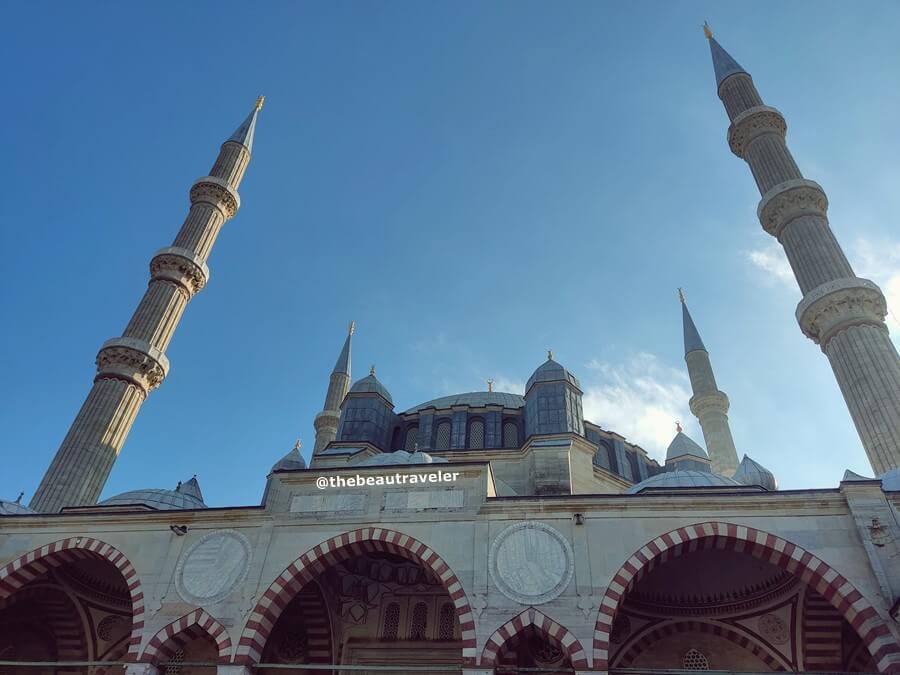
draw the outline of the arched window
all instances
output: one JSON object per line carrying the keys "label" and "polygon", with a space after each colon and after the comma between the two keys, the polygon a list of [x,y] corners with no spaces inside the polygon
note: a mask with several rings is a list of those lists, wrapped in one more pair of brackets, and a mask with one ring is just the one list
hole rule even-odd
{"label": "arched window", "polygon": [[396,640],[398,636],[400,613],[399,603],[393,602],[386,607],[383,618],[382,627],[382,638],[386,640]]}
{"label": "arched window", "polygon": [[434,450],[449,450],[450,444],[451,428],[451,424],[449,420],[443,420],[437,425],[435,433]]}
{"label": "arched window", "polygon": [[438,639],[442,641],[451,641],[454,639],[455,627],[455,618],[456,614],[454,605],[448,602],[443,604],[440,609],[439,615],[438,634]]}
{"label": "arched window", "polygon": [[519,446],[518,428],[515,422],[511,420],[504,421],[503,430],[503,448],[518,448]]}
{"label": "arched window", "polygon": [[469,438],[468,447],[472,449],[483,449],[484,447],[485,425],[483,419],[477,418],[470,422],[469,427]]}
{"label": "arched window", "polygon": [[427,621],[428,607],[424,602],[420,602],[415,605],[412,613],[412,617],[410,622],[409,635],[409,639],[414,641],[427,639]]}
{"label": "arched window", "polygon": [[416,445],[418,436],[418,426],[412,426],[407,429],[405,440],[405,445],[404,447],[406,451],[411,453],[416,449]]}
{"label": "arched window", "polygon": [[684,655],[682,661],[682,665],[685,670],[698,671],[705,671],[710,669],[708,660],[704,654],[695,648],[690,648]]}

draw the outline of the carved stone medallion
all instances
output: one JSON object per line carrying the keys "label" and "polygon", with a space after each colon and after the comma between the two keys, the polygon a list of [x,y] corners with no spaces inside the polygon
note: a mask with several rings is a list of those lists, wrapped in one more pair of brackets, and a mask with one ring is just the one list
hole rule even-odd
{"label": "carved stone medallion", "polygon": [[769,640],[773,643],[779,645],[787,643],[789,639],[789,632],[788,627],[785,621],[774,614],[769,613],[762,615],[759,619],[759,627],[761,635]]}
{"label": "carved stone medallion", "polygon": [[224,530],[208,533],[197,541],[184,553],[179,561],[176,573],[176,587],[180,596],[187,602],[199,605],[209,605],[217,603],[233,592],[246,577],[249,570],[251,555],[251,546],[246,537],[234,530]]}
{"label": "carved stone medallion", "polygon": [[574,569],[572,548],[561,533],[552,527],[543,523],[529,521],[512,525],[503,530],[494,541],[489,554],[489,567],[492,581],[504,595],[520,604],[535,605],[548,602],[559,596],[570,583]]}

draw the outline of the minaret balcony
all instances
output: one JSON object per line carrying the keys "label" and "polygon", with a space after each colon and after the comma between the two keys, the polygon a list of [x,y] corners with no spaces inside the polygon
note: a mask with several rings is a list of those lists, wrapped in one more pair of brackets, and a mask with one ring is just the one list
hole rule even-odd
{"label": "minaret balcony", "polygon": [[169,371],[169,362],[164,353],[142,340],[131,338],[120,337],[106,341],[102,346],[96,358],[98,373],[95,379],[105,379],[110,378],[122,380],[135,384],[142,389],[145,395],[160,385]]}
{"label": "minaret balcony", "polygon": [[803,179],[792,179],[777,185],[764,194],[758,205],[757,215],[765,231],[779,239],[785,226],[797,218],[804,216],[815,216],[826,218],[828,205],[827,197],[822,187],[814,181]]}
{"label": "minaret balcony", "polygon": [[745,111],[736,116],[728,130],[728,142],[732,152],[740,158],[744,158],[744,152],[753,140],[762,135],[774,133],[779,134],[783,140],[786,134],[786,121],[782,115],[777,109],[767,106],[756,106]]}

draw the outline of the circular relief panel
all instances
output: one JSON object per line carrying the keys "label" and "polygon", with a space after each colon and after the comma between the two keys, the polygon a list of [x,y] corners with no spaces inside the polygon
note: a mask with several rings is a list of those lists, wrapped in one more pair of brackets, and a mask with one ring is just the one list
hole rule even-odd
{"label": "circular relief panel", "polygon": [[176,585],[179,595],[187,602],[199,605],[208,605],[217,603],[234,591],[247,575],[251,558],[251,546],[246,537],[232,529],[208,533],[195,542],[181,557],[176,573]]}
{"label": "circular relief panel", "polygon": [[764,614],[759,619],[759,627],[761,635],[775,644],[785,644],[789,639],[789,632],[788,627],[785,621],[779,617],[773,614]]}
{"label": "circular relief panel", "polygon": [[533,605],[545,603],[559,596],[570,583],[574,570],[572,549],[569,543],[559,531],[544,523],[529,521],[509,526],[498,535],[490,549],[489,568],[493,582],[504,595],[520,604]]}

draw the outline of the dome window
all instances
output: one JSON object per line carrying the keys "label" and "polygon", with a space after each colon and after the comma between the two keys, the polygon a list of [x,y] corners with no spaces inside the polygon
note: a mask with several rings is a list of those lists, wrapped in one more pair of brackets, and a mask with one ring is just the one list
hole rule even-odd
{"label": "dome window", "polygon": [[435,436],[434,449],[440,451],[450,450],[451,424],[449,420],[442,420],[437,426]]}
{"label": "dome window", "polygon": [[518,428],[515,422],[511,420],[507,420],[503,426],[503,448],[519,448],[519,439]]}
{"label": "dome window", "polygon": [[483,449],[484,447],[485,425],[483,419],[474,419],[469,426],[469,440],[468,447],[472,449]]}

